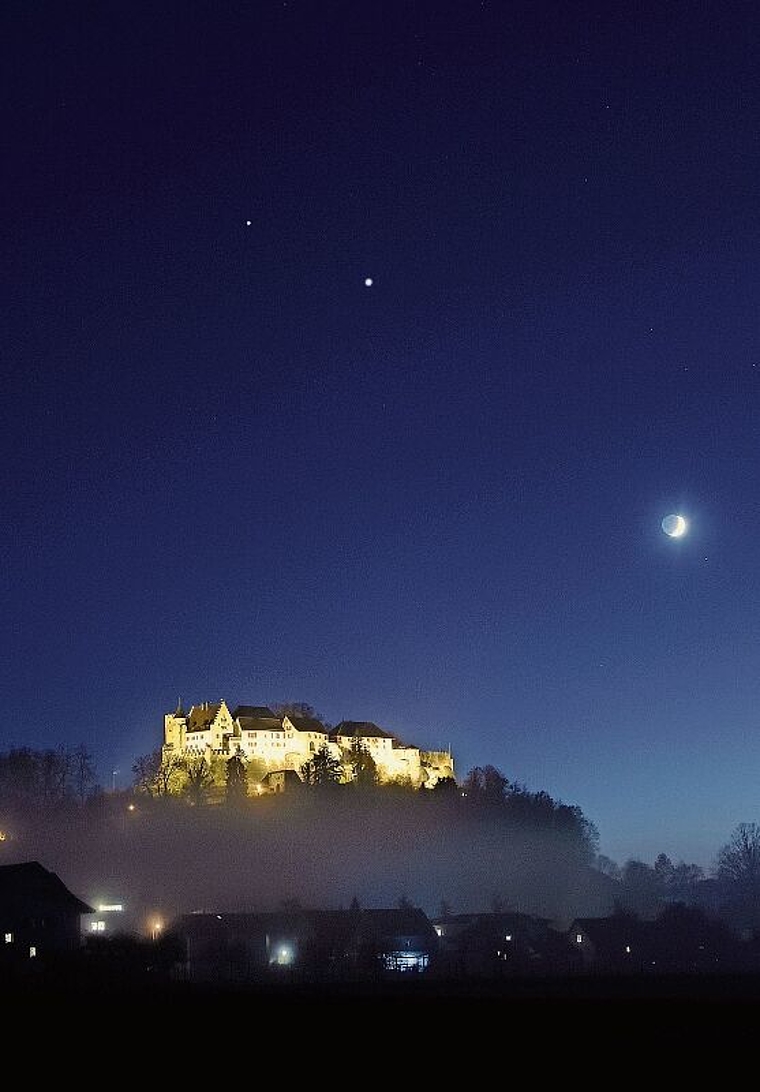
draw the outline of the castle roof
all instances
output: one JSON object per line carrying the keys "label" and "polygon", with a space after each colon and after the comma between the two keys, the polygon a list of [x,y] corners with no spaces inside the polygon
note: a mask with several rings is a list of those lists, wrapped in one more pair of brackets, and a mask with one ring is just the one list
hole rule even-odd
{"label": "castle roof", "polygon": [[243,731],[284,731],[281,720],[274,716],[252,716],[240,715],[235,718]]}
{"label": "castle roof", "polygon": [[211,703],[205,702],[200,705],[196,705],[192,706],[187,716],[187,731],[193,731],[202,730],[208,728],[215,718],[221,707],[221,703]]}
{"label": "castle roof", "polygon": [[393,735],[371,722],[342,721],[336,727],[333,732],[334,736],[350,737],[355,738],[387,738],[394,739]]}
{"label": "castle roof", "polygon": [[238,719],[242,717],[260,719],[279,719],[269,707],[260,707],[245,705],[238,705],[232,713],[233,719]]}
{"label": "castle roof", "polygon": [[327,734],[328,730],[326,726],[316,718],[304,717],[294,717],[288,716],[288,719],[297,731]]}

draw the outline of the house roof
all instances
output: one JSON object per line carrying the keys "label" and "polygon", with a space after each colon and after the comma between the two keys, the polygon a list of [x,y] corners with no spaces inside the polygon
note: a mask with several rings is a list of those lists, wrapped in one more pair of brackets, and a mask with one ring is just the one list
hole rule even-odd
{"label": "house roof", "polygon": [[284,781],[301,785],[302,779],[296,770],[288,769],[283,770],[275,770],[267,772],[261,779],[262,783],[268,783],[273,777],[284,777]]}
{"label": "house roof", "polygon": [[240,705],[235,708],[232,715],[235,720],[241,717],[260,719],[279,719],[269,707],[261,707],[246,705]]}
{"label": "house roof", "polygon": [[7,912],[24,912],[29,909],[87,914],[94,912],[93,908],[78,898],[67,888],[56,874],[47,870],[36,861],[12,865],[0,866],[0,910]]}
{"label": "house roof", "polygon": [[288,716],[288,719],[297,731],[327,734],[328,730],[326,726],[316,718],[304,717],[294,717]]}
{"label": "house roof", "polygon": [[431,921],[421,908],[406,908],[376,909],[361,909],[358,920],[358,937],[363,940],[371,938],[377,940],[394,937],[407,936],[426,938],[434,943],[437,942],[437,935]]}
{"label": "house roof", "polygon": [[394,739],[393,735],[371,722],[342,721],[337,725],[332,734],[338,736],[357,738],[387,738]]}

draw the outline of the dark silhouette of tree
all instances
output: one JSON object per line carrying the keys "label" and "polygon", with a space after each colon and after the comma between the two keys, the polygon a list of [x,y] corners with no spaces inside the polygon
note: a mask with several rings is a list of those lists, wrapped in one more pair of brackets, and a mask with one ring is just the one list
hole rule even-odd
{"label": "dark silhouette of tree", "polygon": [[235,754],[227,760],[225,771],[225,791],[227,803],[232,804],[239,804],[247,798],[248,792],[248,775],[245,763],[239,755]]}
{"label": "dark silhouette of tree", "polygon": [[701,866],[680,861],[674,868],[669,884],[668,894],[672,900],[688,903],[696,897],[699,885],[705,880],[704,871]]}
{"label": "dark silhouette of tree", "polygon": [[348,762],[353,771],[353,784],[360,788],[371,788],[377,785],[378,781],[377,766],[366,744],[362,739],[357,737],[353,741],[352,746],[348,754]]}
{"label": "dark silhouette of tree", "polygon": [[401,910],[411,910],[415,909],[414,905],[410,899],[405,895],[407,894],[402,894],[397,901],[397,908]]}
{"label": "dark silhouette of tree", "polygon": [[760,889],[760,825],[753,823],[741,823],[734,830],[729,841],[719,851],[716,864],[717,879],[745,892],[757,893]]}
{"label": "dark silhouette of tree", "polygon": [[343,766],[339,759],[334,756],[327,744],[323,744],[312,757],[301,768],[301,775],[305,785],[321,788],[336,786],[343,780]]}
{"label": "dark silhouette of tree", "polygon": [[186,760],[185,767],[186,780],[185,787],[185,794],[193,805],[198,806],[203,804],[207,800],[208,791],[214,782],[214,775],[210,765],[205,756],[195,756]]}
{"label": "dark silhouette of tree", "polygon": [[502,772],[492,765],[487,765],[482,767],[475,767],[469,771],[463,785],[463,791],[468,799],[474,804],[490,806],[498,806],[504,803],[509,785],[508,779],[504,776]]}
{"label": "dark silhouette of tree", "polygon": [[284,702],[276,704],[271,707],[273,712],[280,718],[284,716],[313,719],[320,721],[327,728],[332,727],[325,719],[322,714],[317,712],[310,704],[302,702]]}
{"label": "dark silhouette of tree", "polygon": [[755,823],[741,823],[733,831],[729,841],[719,851],[716,859],[715,872],[721,895],[721,913],[736,929],[756,931],[760,929],[760,826]]}
{"label": "dark silhouette of tree", "polygon": [[157,795],[155,789],[158,772],[161,762],[161,751],[159,750],[144,755],[138,756],[132,766],[133,776],[133,785],[135,789],[149,796]]}
{"label": "dark silhouette of tree", "polygon": [[670,858],[664,853],[660,853],[654,863],[654,872],[661,889],[662,895],[667,892],[672,882],[674,867]]}
{"label": "dark silhouette of tree", "polygon": [[427,790],[429,793],[441,798],[450,797],[452,798],[460,793],[460,788],[456,781],[453,777],[447,777],[443,778],[439,778],[431,788]]}
{"label": "dark silhouette of tree", "polygon": [[83,742],[72,753],[72,776],[75,793],[80,803],[84,803],[95,789],[96,785],[96,778],[93,758]]}
{"label": "dark silhouette of tree", "polygon": [[146,755],[140,756],[136,759],[132,767],[134,778],[133,784],[135,789],[150,796],[157,797],[170,795],[177,790],[180,774],[184,769],[184,761],[180,756],[169,753],[166,754],[159,749]]}
{"label": "dark silhouette of tree", "polygon": [[662,889],[654,869],[638,859],[629,859],[625,864],[622,871],[622,883],[621,902],[626,909],[644,918],[653,918],[661,909]]}
{"label": "dark silhouette of tree", "polygon": [[439,918],[447,918],[452,916],[452,908],[450,903],[446,900],[442,899],[439,906]]}

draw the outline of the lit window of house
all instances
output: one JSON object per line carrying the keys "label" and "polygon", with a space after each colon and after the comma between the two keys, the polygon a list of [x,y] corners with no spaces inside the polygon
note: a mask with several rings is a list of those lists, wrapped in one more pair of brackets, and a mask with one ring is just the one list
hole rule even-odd
{"label": "lit window of house", "polygon": [[29,951],[29,958],[35,958],[37,955],[37,951],[36,946],[30,946]]}
{"label": "lit window of house", "polygon": [[4,943],[9,944],[13,942],[13,936],[12,932],[6,932],[4,935]]}
{"label": "lit window of house", "polygon": [[576,936],[576,943],[581,944],[583,940],[583,936],[582,933],[577,933]]}

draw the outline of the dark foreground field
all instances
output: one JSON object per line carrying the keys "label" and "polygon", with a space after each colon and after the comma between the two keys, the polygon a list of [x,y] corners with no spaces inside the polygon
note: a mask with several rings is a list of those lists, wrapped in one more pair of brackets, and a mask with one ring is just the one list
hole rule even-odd
{"label": "dark foreground field", "polygon": [[41,1037],[38,1061],[45,1067],[61,1056],[52,1044],[112,1052],[115,1058],[132,1058],[139,1083],[158,1067],[197,1076],[206,1065],[243,1062],[266,1065],[275,1055],[294,1077],[297,1070],[339,1072],[351,1057],[372,1073],[378,1065],[394,1064],[411,1055],[429,1076],[450,1064],[472,1065],[531,1061],[537,1068],[552,1071],[570,1058],[592,1060],[609,1049],[624,1052],[617,1064],[632,1065],[644,1054],[659,1050],[690,1066],[707,1051],[745,1042],[754,1043],[760,1007],[760,975],[706,976],[579,977],[509,981],[446,981],[430,979],[332,984],[277,983],[240,987],[213,987],[170,982],[40,980],[0,985],[0,1003],[5,1044],[25,1042],[31,1033]]}

